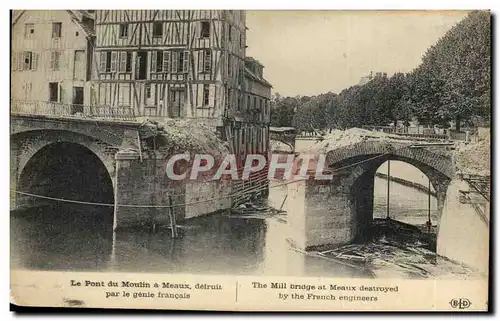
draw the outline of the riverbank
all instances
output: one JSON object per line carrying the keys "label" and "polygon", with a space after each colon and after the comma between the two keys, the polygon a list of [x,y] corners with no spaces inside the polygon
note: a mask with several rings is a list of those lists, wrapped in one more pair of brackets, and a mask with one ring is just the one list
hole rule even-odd
{"label": "riverbank", "polygon": [[[394,182],[404,186],[410,187],[420,191],[424,193],[429,193],[429,187],[413,181],[411,181],[397,177],[391,175],[390,178],[391,182]],[[378,172],[374,175],[385,180],[389,179],[388,178],[388,175],[383,173]],[[432,186],[431,185],[431,190],[430,192],[431,196],[437,197],[437,196],[436,192],[432,190]]]}

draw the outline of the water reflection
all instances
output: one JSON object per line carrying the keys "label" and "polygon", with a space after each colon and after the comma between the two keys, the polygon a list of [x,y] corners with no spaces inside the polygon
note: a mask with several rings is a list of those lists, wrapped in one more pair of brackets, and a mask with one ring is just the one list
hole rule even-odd
{"label": "water reflection", "polygon": [[[11,213],[11,265],[15,268],[50,270],[141,272],[158,273],[228,274],[237,275],[294,275],[298,276],[369,277],[367,272],[335,262],[308,256],[291,249],[287,240],[290,234],[289,227],[284,220],[277,218],[260,219],[256,218],[236,218],[225,215],[214,215],[191,219],[183,224],[179,239],[172,239],[169,229],[152,233],[146,231],[112,233],[112,213],[109,208],[81,207],[72,205],[60,207],[54,205],[25,211]],[[396,219],[424,223],[427,217],[425,211],[410,211],[426,208],[427,196],[408,187],[399,186],[391,195],[391,211]],[[385,215],[385,180],[377,179],[375,185],[375,217]],[[283,193],[276,193],[275,204],[282,205]]]}

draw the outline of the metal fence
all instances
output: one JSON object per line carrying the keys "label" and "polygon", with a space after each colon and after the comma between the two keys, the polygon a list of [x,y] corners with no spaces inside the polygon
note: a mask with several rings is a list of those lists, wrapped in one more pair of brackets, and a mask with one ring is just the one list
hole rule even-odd
{"label": "metal fence", "polygon": [[136,117],[133,109],[129,107],[113,106],[90,106],[75,104],[66,104],[57,102],[41,101],[21,101],[11,100],[11,114],[16,115],[29,115],[50,116],[66,118],[87,118],[113,120],[135,120]]}

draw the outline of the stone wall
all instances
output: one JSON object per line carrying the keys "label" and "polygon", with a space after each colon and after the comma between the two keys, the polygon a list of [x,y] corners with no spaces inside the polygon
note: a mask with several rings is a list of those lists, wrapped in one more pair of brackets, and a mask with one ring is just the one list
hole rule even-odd
{"label": "stone wall", "polygon": [[[117,154],[116,196],[117,206],[115,210],[115,229],[130,228],[145,228],[153,226],[170,226],[170,219],[168,206],[172,205],[172,209],[177,222],[187,219],[231,208],[231,200],[229,196],[231,192],[231,182],[213,181],[202,182],[184,181],[175,181],[168,178],[166,172],[167,159],[163,155],[157,154],[143,155],[142,161],[138,152],[124,150]],[[142,205],[145,207],[134,207],[120,206],[120,204]]]}
{"label": "stone wall", "polygon": [[185,185],[185,200],[187,204],[185,207],[185,219],[191,218],[231,208],[231,185],[230,181],[214,180],[213,181],[199,182],[187,182]]}

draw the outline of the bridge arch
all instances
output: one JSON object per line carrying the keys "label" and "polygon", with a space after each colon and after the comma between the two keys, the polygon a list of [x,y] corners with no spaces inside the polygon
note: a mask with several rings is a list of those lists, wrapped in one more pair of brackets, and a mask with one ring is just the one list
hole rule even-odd
{"label": "bridge arch", "polygon": [[[69,199],[80,199],[93,202],[113,203],[115,183],[115,164],[114,155],[117,149],[105,143],[77,133],[54,130],[35,130],[21,133],[11,136],[11,188],[19,191],[56,197],[65,196]],[[28,198],[17,195],[12,195],[14,208],[29,206]],[[41,191],[43,185],[54,184],[54,189],[58,191],[59,195],[49,188],[53,196]],[[85,192],[78,193],[78,188]],[[67,189],[63,188],[65,182]]]}
{"label": "bridge arch", "polygon": [[329,169],[335,172],[341,181],[342,192],[347,198],[350,205],[350,212],[357,231],[355,239],[362,240],[371,238],[371,223],[373,219],[374,188],[375,176],[378,168],[387,161],[392,160],[402,161],[413,166],[418,169],[428,177],[436,193],[438,208],[438,228],[446,195],[446,191],[453,175],[452,159],[445,154],[440,154],[424,148],[411,148],[412,143],[397,143],[386,141],[365,141],[330,151],[326,157]]}

